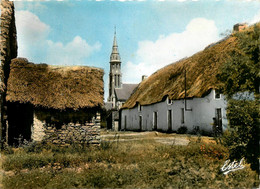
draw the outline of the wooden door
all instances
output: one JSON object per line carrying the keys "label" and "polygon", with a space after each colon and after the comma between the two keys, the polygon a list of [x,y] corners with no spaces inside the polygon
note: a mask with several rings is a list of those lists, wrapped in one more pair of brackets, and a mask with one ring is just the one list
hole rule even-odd
{"label": "wooden door", "polygon": [[158,113],[157,112],[153,112],[153,130],[157,130],[158,120]]}
{"label": "wooden door", "polygon": [[168,110],[168,131],[172,131],[172,110]]}
{"label": "wooden door", "polygon": [[139,130],[142,131],[142,116],[140,114],[139,119]]}
{"label": "wooden door", "polygon": [[221,108],[217,108],[215,112],[216,116],[215,114],[216,120],[216,132],[218,133],[222,133],[222,113]]}

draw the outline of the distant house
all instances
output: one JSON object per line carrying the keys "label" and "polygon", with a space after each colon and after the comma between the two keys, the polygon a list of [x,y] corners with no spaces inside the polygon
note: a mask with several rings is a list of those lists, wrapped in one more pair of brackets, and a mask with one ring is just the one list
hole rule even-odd
{"label": "distant house", "polygon": [[137,84],[122,84],[122,87],[120,88],[116,88],[115,91],[116,106],[119,110],[122,106],[130,96],[133,93],[134,89],[139,85]]}
{"label": "distant house", "polygon": [[216,76],[220,73],[220,68],[229,56],[236,44],[236,38],[232,36],[217,43],[190,57],[169,65],[159,70],[145,80],[141,82],[135,91],[122,107],[121,111],[120,130],[137,130],[141,131],[152,130],[156,130],[168,132],[176,131],[181,127],[186,127],[189,132],[205,131],[206,132],[221,131],[227,128],[226,108],[227,104],[224,96],[218,92],[221,84]]}
{"label": "distant house", "polygon": [[72,142],[83,143],[99,143],[100,115],[101,108],[103,105],[104,92],[103,85],[103,70],[101,69],[83,66],[71,66],[73,67],[52,66],[45,64],[36,64],[30,63],[25,59],[20,58],[12,60],[10,67],[10,73],[8,81],[7,94],[6,98],[8,103],[7,109],[8,113],[8,144],[16,144],[21,139],[40,141],[45,140],[49,142],[60,144],[67,144]]}

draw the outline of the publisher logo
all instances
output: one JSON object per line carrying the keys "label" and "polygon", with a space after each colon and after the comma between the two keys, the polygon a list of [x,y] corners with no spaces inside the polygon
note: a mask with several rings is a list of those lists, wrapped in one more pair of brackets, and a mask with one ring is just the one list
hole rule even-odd
{"label": "publisher logo", "polygon": [[240,161],[241,162],[237,162],[236,160],[232,162],[229,161],[231,160],[226,160],[222,168],[221,169],[221,170],[225,176],[227,174],[230,172],[236,171],[244,168],[244,167],[243,163],[244,159],[243,157]]}

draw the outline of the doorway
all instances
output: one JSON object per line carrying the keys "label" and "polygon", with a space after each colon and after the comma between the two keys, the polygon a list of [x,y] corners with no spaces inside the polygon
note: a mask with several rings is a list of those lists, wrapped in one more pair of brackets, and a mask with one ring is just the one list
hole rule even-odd
{"label": "doorway", "polygon": [[139,130],[142,131],[142,125],[143,119],[142,121],[142,116],[140,114],[139,119]]}
{"label": "doorway", "polygon": [[158,120],[158,112],[153,112],[153,130],[157,130]]}
{"label": "doorway", "polygon": [[8,116],[8,131],[7,129],[8,135],[7,133],[8,140],[8,144],[16,146],[23,142],[24,140],[29,141],[31,140],[31,136],[32,132],[31,133],[31,128],[33,124],[33,105],[29,104],[21,104],[16,102],[14,103],[8,103],[8,110],[7,108]]}
{"label": "doorway", "polygon": [[223,129],[222,128],[222,113],[221,108],[217,108],[215,111],[216,123],[216,132],[218,133],[222,133]]}
{"label": "doorway", "polygon": [[168,130],[169,132],[172,131],[172,110],[168,110]]}

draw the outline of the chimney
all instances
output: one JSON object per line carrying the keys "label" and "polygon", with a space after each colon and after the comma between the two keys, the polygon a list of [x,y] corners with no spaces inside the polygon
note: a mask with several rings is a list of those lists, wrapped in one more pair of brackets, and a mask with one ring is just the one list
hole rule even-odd
{"label": "chimney", "polygon": [[234,25],[233,28],[233,32],[238,32],[242,30],[243,30],[248,27],[248,24],[246,23],[238,23]]}
{"label": "chimney", "polygon": [[143,82],[146,78],[147,79],[148,76],[146,75],[142,75],[142,80]]}

